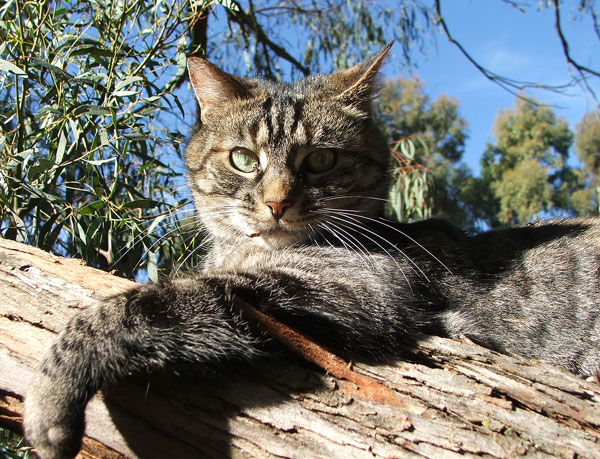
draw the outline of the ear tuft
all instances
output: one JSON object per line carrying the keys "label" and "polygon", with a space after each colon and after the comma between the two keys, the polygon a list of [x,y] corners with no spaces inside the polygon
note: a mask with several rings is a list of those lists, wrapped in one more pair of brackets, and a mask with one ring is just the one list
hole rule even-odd
{"label": "ear tuft", "polygon": [[341,92],[334,98],[353,108],[357,109],[366,114],[371,113],[371,104],[372,98],[376,95],[380,88],[381,84],[379,71],[389,51],[393,44],[393,42],[386,46],[383,50],[360,63],[348,69],[335,72],[329,77],[334,87]]}
{"label": "ear tuft", "polygon": [[227,102],[248,97],[248,91],[240,80],[230,75],[204,59],[196,57],[188,57],[187,64],[191,84],[200,107],[202,120],[204,123],[210,116],[211,112],[217,107]]}

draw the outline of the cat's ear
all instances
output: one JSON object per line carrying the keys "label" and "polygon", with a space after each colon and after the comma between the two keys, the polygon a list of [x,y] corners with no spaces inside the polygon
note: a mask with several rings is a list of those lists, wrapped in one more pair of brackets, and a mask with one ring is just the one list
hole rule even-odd
{"label": "cat's ear", "polygon": [[191,84],[200,107],[202,120],[206,122],[214,108],[218,107],[227,102],[248,97],[249,93],[241,81],[230,75],[204,59],[195,57],[188,57],[187,64]]}
{"label": "cat's ear", "polygon": [[335,72],[329,77],[332,84],[340,93],[334,98],[345,104],[366,114],[370,113],[372,99],[377,93],[381,85],[379,71],[384,61],[386,56],[393,44],[393,42],[386,46],[383,50],[364,61],[348,69]]}

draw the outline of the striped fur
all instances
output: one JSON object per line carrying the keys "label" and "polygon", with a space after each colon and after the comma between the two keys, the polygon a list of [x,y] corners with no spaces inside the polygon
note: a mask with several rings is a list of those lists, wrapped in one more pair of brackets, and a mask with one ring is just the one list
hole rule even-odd
{"label": "striped fur", "polygon": [[[375,127],[370,116],[370,101],[375,90],[374,79],[385,52],[355,68],[326,76],[312,76],[292,85],[261,80],[244,81],[226,74],[201,59],[193,60],[190,66],[193,84],[203,115],[204,125],[191,139],[186,155],[189,182],[201,220],[216,238],[226,237],[225,245],[244,243],[248,235],[260,234],[253,242],[267,246],[279,247],[308,240],[307,226],[318,223],[320,216],[314,211],[321,207],[351,208],[380,215],[384,202],[374,198],[385,198],[388,186],[389,152],[386,140]],[[260,158],[261,170],[253,176],[238,172],[230,163],[230,151],[237,147],[244,147],[256,153]],[[335,167],[321,174],[312,174],[306,171],[305,161],[310,153],[319,148],[330,148],[337,155]],[[292,203],[280,221],[273,221],[270,210],[263,203],[273,199]],[[216,87],[206,84],[207,79],[219,80],[220,98],[209,102],[205,92],[215,93]],[[234,206],[236,211],[224,212],[220,220],[211,209]],[[363,87],[365,79],[369,81],[368,88]]]}
{"label": "striped fur", "polygon": [[356,67],[327,76],[313,76],[292,84],[241,79],[227,74],[202,59],[190,59],[190,77],[202,111],[203,125],[191,140],[186,153],[189,181],[201,221],[211,234],[212,249],[201,272],[136,288],[76,315],[46,353],[25,399],[25,433],[43,459],[75,456],[80,446],[86,402],[104,383],[138,372],[186,367],[202,368],[244,360],[252,362],[272,354],[277,346],[246,323],[231,305],[236,296],[348,357],[381,359],[396,354],[422,332],[453,336],[463,334],[484,345],[561,366],[580,375],[594,375],[600,370],[600,222],[596,219],[546,222],[469,237],[446,222],[432,220],[403,226],[380,218],[387,189],[388,148],[371,120],[370,101],[377,88],[377,74],[386,50]]}

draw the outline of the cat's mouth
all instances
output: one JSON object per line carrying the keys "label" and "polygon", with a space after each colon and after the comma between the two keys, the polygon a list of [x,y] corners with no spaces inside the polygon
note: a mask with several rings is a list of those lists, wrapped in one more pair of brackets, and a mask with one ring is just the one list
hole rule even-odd
{"label": "cat's mouth", "polygon": [[298,233],[298,231],[292,231],[281,228],[270,229],[261,231],[259,230],[252,232],[245,233],[247,237],[252,239],[262,237],[273,237],[277,238],[287,236]]}
{"label": "cat's mouth", "polygon": [[284,228],[280,226],[272,228],[249,231],[244,234],[255,243],[261,246],[282,247],[291,245],[295,243],[302,242],[305,238],[304,232],[299,229]]}

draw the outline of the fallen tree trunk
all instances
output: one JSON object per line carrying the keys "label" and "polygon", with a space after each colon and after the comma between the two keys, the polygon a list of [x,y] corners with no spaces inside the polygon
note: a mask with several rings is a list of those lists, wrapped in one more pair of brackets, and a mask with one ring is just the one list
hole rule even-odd
{"label": "fallen tree trunk", "polygon": [[[527,455],[562,457],[600,457],[600,387],[556,368],[516,357],[501,355],[466,341],[427,337],[414,344],[399,360],[383,365],[353,364],[353,370],[379,381],[393,391],[398,403],[370,400],[354,383],[325,374],[321,369],[292,358],[248,368],[229,369],[201,377],[168,375],[135,376],[106,389],[92,400],[86,412],[87,428],[82,457],[347,457],[393,457],[415,455],[434,457],[461,455],[504,457]],[[101,298],[133,286],[131,282],[12,241],[0,240],[0,370],[0,425],[19,430],[23,396],[36,364],[48,343],[74,313]]]}

